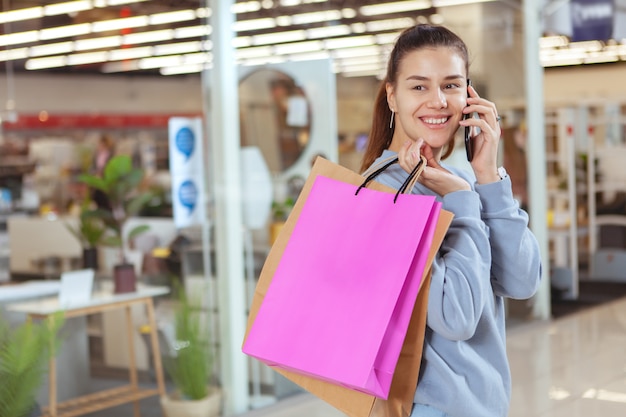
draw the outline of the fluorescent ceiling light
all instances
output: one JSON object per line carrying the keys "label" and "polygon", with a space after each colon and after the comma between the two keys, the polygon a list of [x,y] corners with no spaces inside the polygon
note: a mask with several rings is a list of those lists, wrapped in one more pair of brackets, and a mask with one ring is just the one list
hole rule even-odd
{"label": "fluorescent ceiling light", "polygon": [[569,42],[567,37],[563,36],[549,36],[547,37],[541,37],[539,40],[539,44],[540,48],[550,48],[561,47],[566,46]]}
{"label": "fluorescent ceiling light", "polygon": [[108,51],[101,51],[97,52],[93,52],[67,55],[67,65],[82,65],[96,63],[100,62],[104,62],[108,60]]}
{"label": "fluorescent ceiling light", "polygon": [[286,62],[286,58],[279,56],[267,56],[269,57],[246,60],[240,63],[241,65],[246,66],[257,66],[269,64],[274,64]]}
{"label": "fluorescent ceiling light", "polygon": [[405,17],[403,18],[389,19],[374,21],[372,21],[365,23],[366,29],[367,31],[372,32],[386,31],[391,30],[404,29],[414,25],[415,24],[415,20],[409,17]]}
{"label": "fluorescent ceiling light", "polygon": [[113,48],[122,45],[122,36],[109,36],[105,37],[99,37],[95,38],[83,39],[75,41],[75,50],[80,51],[95,49],[106,48]]}
{"label": "fluorescent ceiling light", "polygon": [[316,28],[306,29],[306,37],[309,39],[321,39],[342,36],[350,35],[352,32],[351,28],[347,25],[339,25],[335,26],[327,26]]}
{"label": "fluorescent ceiling light", "polygon": [[351,19],[356,17],[358,14],[355,9],[349,8],[345,8],[341,10],[342,16],[347,19]]}
{"label": "fluorescent ceiling light", "polygon": [[83,23],[81,24],[77,24],[58,27],[53,28],[43,29],[39,31],[41,40],[46,40],[78,36],[87,34],[91,32],[91,23]]}
{"label": "fluorescent ceiling light", "polygon": [[305,52],[309,52],[318,51],[322,50],[324,45],[321,41],[307,41],[305,42],[298,42],[283,44],[279,44],[274,46],[274,54],[281,55],[287,55],[300,53]]}
{"label": "fluorescent ceiling light", "polygon": [[375,45],[376,43],[374,36],[370,35],[364,35],[366,36],[351,37],[335,39],[329,39],[325,41],[325,45],[327,49],[338,49],[354,47],[368,46]]}
{"label": "fluorescent ceiling light", "polygon": [[196,20],[196,13],[192,10],[178,10],[180,11],[167,12],[155,14],[149,16],[149,25],[159,25],[192,20]]}
{"label": "fluorescent ceiling light", "polygon": [[191,42],[184,42],[180,43],[166,44],[158,45],[154,47],[154,55],[168,55],[181,54],[185,53],[203,51],[203,46],[201,41],[193,41]]}
{"label": "fluorescent ceiling light", "polygon": [[494,0],[432,0],[432,6],[435,7],[439,7],[454,6],[461,5],[479,3],[496,1]]}
{"label": "fluorescent ceiling light", "polygon": [[0,23],[4,23],[13,22],[31,19],[39,18],[43,16],[43,7],[32,7],[28,8],[15,10],[0,13]]}
{"label": "fluorescent ceiling light", "polygon": [[394,33],[389,33],[379,34],[375,35],[377,43],[380,45],[390,44],[394,44],[398,38],[399,34],[398,32]]}
{"label": "fluorescent ceiling light", "polygon": [[91,28],[92,32],[100,32],[117,30],[141,27],[147,26],[149,24],[149,20],[148,16],[142,15],[144,16],[138,16],[130,17],[126,18],[114,19],[103,21],[93,22]]}
{"label": "fluorescent ceiling light", "polygon": [[377,70],[361,71],[355,71],[343,70],[341,73],[342,76],[350,78],[351,77],[369,77],[374,76],[380,79],[382,79],[383,75],[384,75],[381,71]]}
{"label": "fluorescent ceiling light", "polygon": [[369,46],[367,47],[363,47],[343,49],[338,49],[333,52],[333,58],[344,58],[364,56],[376,55],[380,54],[381,50],[380,46]]}
{"label": "fluorescent ceiling light", "polygon": [[126,48],[110,51],[109,60],[114,61],[135,59],[149,57],[153,56],[153,48],[149,46],[143,46],[145,47],[130,48]]}
{"label": "fluorescent ceiling light", "polygon": [[261,5],[259,1],[250,1],[246,2],[240,2],[234,3],[231,7],[231,12],[236,14],[241,13],[246,13],[255,12],[261,9]]}
{"label": "fluorescent ceiling light", "polygon": [[293,15],[292,14],[291,19],[294,25],[302,25],[314,23],[331,21],[338,20],[342,18],[341,12],[338,10],[327,10],[324,11],[305,13]]}
{"label": "fluorescent ceiling light", "polygon": [[17,48],[19,49],[0,50],[0,62],[14,60],[23,59],[28,58],[29,54],[29,48]]}
{"label": "fluorescent ceiling light", "polygon": [[143,43],[165,41],[169,40],[174,39],[175,33],[174,29],[164,29],[166,30],[161,30],[144,32],[140,32],[128,34],[123,36],[122,44],[139,44]]}
{"label": "fluorescent ceiling light", "polygon": [[203,25],[199,26],[194,26],[174,29],[174,38],[178,39],[194,37],[201,37],[210,35],[212,32],[212,28],[207,25]]}
{"label": "fluorescent ceiling light", "polygon": [[262,57],[267,56],[272,54],[272,48],[268,46],[264,46],[260,47],[255,47],[242,49],[235,51],[235,55],[237,59],[244,59]]}
{"label": "fluorescent ceiling light", "polygon": [[53,56],[55,57],[50,57],[30,59],[26,61],[25,66],[26,70],[36,70],[48,68],[61,67],[65,66],[67,61],[67,56]]}
{"label": "fluorescent ceiling light", "polygon": [[50,4],[45,6],[43,11],[44,15],[49,16],[65,14],[74,13],[81,11],[89,10],[93,8],[91,1],[87,0],[79,0],[77,1],[72,1],[60,3]]}
{"label": "fluorescent ceiling light", "polygon": [[234,30],[237,32],[242,32],[261,29],[266,29],[275,28],[276,26],[275,20],[272,18],[262,18],[258,19],[254,19],[234,22]]}
{"label": "fluorescent ceiling light", "polygon": [[390,14],[418,10],[423,10],[431,7],[431,2],[428,0],[410,0],[408,1],[404,1],[385,3],[374,5],[367,5],[359,8],[360,13],[365,16],[369,16],[386,14]]}
{"label": "fluorescent ceiling light", "polygon": [[[106,5],[110,6],[114,6],[126,4],[137,3],[146,1],[150,1],[148,0],[106,0]],[[102,7],[104,6],[100,6],[98,7]]]}
{"label": "fluorescent ceiling light", "polygon": [[71,52],[74,50],[74,42],[68,41],[66,42],[62,42],[49,44],[45,44],[34,46],[29,49],[29,54],[31,57],[51,55],[63,54]]}
{"label": "fluorescent ceiling light", "polygon": [[387,64],[382,62],[381,63],[381,58],[379,54],[374,54],[376,55],[372,55],[357,57],[346,58],[339,60],[334,61],[339,65],[345,66],[358,65],[370,65],[375,64],[379,66]]}
{"label": "fluorescent ceiling light", "polygon": [[212,54],[205,52],[201,52],[199,53],[193,53],[184,55],[183,58],[185,65],[193,64],[197,64],[209,62],[212,62],[212,58],[213,58]]}
{"label": "fluorescent ceiling light", "polygon": [[289,55],[289,61],[306,61],[315,60],[326,59],[330,58],[330,53],[327,51],[320,51],[318,52],[311,52],[295,54]]}
{"label": "fluorescent ceiling light", "polygon": [[182,56],[178,55],[169,55],[171,56],[145,58],[138,61],[138,65],[139,69],[151,69],[160,68],[166,66],[175,66],[183,64]]}
{"label": "fluorescent ceiling light", "polygon": [[213,65],[206,63],[208,64],[197,64],[185,65],[169,67],[162,67],[160,70],[160,74],[165,76],[170,75],[177,75],[193,73],[197,73],[202,71],[205,69],[211,69]]}
{"label": "fluorescent ceiling light", "polygon": [[252,37],[250,36],[241,36],[243,37],[238,37],[234,38],[232,42],[232,46],[235,48],[243,48],[247,47],[252,46]]}
{"label": "fluorescent ceiling light", "polygon": [[15,33],[11,33],[4,35],[0,35],[0,46],[16,45],[17,44],[37,42],[39,39],[39,35],[38,31],[34,30],[30,31]]}
{"label": "fluorescent ceiling light", "polygon": [[296,30],[294,31],[289,31],[270,33],[266,34],[256,35],[252,37],[253,43],[255,45],[262,45],[282,43],[288,42],[301,41],[306,39],[306,31],[302,30]]}

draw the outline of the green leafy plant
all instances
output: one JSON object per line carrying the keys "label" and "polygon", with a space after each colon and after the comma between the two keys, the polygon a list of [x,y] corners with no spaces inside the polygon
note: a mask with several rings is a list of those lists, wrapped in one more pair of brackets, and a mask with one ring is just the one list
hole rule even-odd
{"label": "green leafy plant", "polygon": [[101,217],[91,209],[92,201],[88,197],[82,204],[77,227],[74,226],[66,222],[66,226],[71,233],[79,240],[83,248],[96,248],[102,240],[106,231],[106,226]]}
{"label": "green leafy plant", "polygon": [[295,202],[292,197],[288,197],[281,201],[272,201],[272,217],[274,221],[282,222],[286,220],[294,206]]}
{"label": "green leafy plant", "polygon": [[[86,218],[98,218],[103,222],[110,233],[105,234],[100,241],[103,245],[120,248],[121,263],[127,263],[123,247],[123,226],[129,218],[138,214],[143,207],[147,205],[152,198],[152,191],[140,189],[145,175],[142,170],[133,166],[131,157],[126,155],[116,155],[107,162],[102,175],[82,174],[78,177],[79,181],[95,189],[102,191],[107,197],[110,205],[110,209],[99,208],[85,211]],[[148,230],[148,225],[139,225],[129,232],[128,239],[131,240],[138,235]]]}
{"label": "green leafy plant", "polygon": [[212,353],[210,348],[208,331],[201,321],[201,308],[198,299],[191,300],[182,288],[178,287],[176,291],[177,295],[177,304],[175,312],[175,330],[176,340],[172,355],[165,360],[166,368],[174,384],[182,398],[189,400],[199,400],[205,398],[209,393],[208,384],[213,372],[212,365]]}
{"label": "green leafy plant", "polygon": [[58,345],[57,334],[64,321],[62,312],[40,322],[29,320],[18,326],[13,328],[0,316],[0,417],[22,417],[26,415],[34,408],[36,394],[46,374],[48,360],[55,355]]}

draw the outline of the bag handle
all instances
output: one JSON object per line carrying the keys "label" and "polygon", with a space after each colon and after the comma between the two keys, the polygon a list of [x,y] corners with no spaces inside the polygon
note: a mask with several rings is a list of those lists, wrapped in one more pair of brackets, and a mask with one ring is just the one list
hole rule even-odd
{"label": "bag handle", "polygon": [[[427,163],[426,158],[421,154],[420,160],[405,180],[394,196],[394,205],[399,195],[400,194],[412,190]],[[382,166],[371,172],[360,186],[356,189],[355,195],[357,195],[362,188],[366,187],[368,183],[390,166],[398,162],[398,157],[393,157],[381,162]]]}

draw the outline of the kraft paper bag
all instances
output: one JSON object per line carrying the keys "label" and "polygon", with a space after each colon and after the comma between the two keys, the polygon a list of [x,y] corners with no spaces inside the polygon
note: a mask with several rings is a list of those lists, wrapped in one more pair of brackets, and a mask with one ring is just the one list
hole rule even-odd
{"label": "kraft paper bag", "polygon": [[[279,368],[274,368],[281,374],[350,416],[359,417],[373,416],[382,417],[408,416],[411,409],[413,395],[417,382],[424,332],[429,280],[429,272],[424,272],[420,283],[421,287],[417,301],[413,306],[412,314],[402,349],[398,361],[388,400],[383,400],[372,395],[341,386],[333,382],[327,382],[316,377],[304,375]],[[246,341],[272,281],[304,205],[310,193],[316,178],[320,175],[358,186],[363,182],[363,177],[347,169],[322,158],[318,158],[295,206],[285,226],[272,248],[261,273],[250,311]],[[448,227],[452,218],[452,214],[441,209],[430,248],[425,264],[425,268],[430,265]],[[395,190],[374,182],[368,188],[395,194]]]}

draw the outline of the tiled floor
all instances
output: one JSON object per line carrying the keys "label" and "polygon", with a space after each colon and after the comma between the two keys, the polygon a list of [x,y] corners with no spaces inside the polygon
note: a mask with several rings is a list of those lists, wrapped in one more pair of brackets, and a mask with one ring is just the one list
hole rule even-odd
{"label": "tiled floor", "polygon": [[[512,326],[508,332],[508,345],[513,377],[513,393],[510,417],[626,417],[626,298],[614,301],[554,320]],[[299,394],[271,406],[248,412],[240,417],[345,417],[341,413],[309,394]],[[132,416],[132,408],[119,407],[108,411],[89,415],[93,417],[119,417]],[[142,416],[161,417],[158,404],[151,404],[149,399],[142,402]]]}

